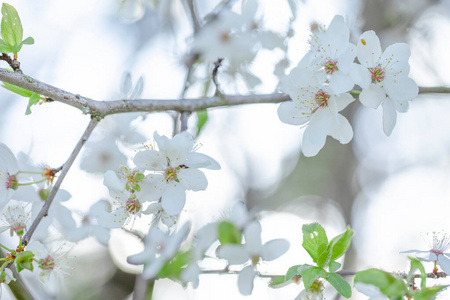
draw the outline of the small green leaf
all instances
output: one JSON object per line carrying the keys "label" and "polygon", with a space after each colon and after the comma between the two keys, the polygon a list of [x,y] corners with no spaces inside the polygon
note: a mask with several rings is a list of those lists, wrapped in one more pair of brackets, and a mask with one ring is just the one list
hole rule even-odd
{"label": "small green leaf", "polygon": [[346,231],[344,233],[337,236],[330,241],[330,245],[332,245],[331,255],[331,259],[334,260],[342,256],[348,249],[351,243],[352,238],[354,231],[348,226]]}
{"label": "small green leaf", "polygon": [[302,226],[303,237],[303,241],[302,245],[311,257],[315,263],[316,263],[320,266],[323,266],[327,264],[326,258],[329,256],[327,251],[328,245],[328,240],[325,231],[321,225],[317,223],[310,224],[306,224]]}
{"label": "small green leaf", "polygon": [[421,288],[424,289],[426,288],[426,281],[427,275],[423,266],[421,262],[417,259],[413,257],[409,257],[409,258],[411,261],[411,268],[409,273],[407,277],[407,281],[410,281],[414,275],[414,273],[418,268],[421,274]]}
{"label": "small green leaf", "polygon": [[20,87],[5,82],[4,81],[2,86],[8,90],[17,94],[21,96],[26,97],[28,98],[32,96],[33,92],[30,91]]}
{"label": "small green leaf", "polygon": [[449,287],[449,285],[444,285],[446,286],[434,286],[426,288],[424,288],[420,290],[415,290],[412,295],[414,300],[425,300],[436,299],[437,294],[447,287]]}
{"label": "small green leaf", "polygon": [[277,288],[285,286],[285,284],[287,280],[285,280],[285,276],[281,276],[275,275],[277,276],[272,276],[270,282],[269,281],[269,286],[272,288]]}
{"label": "small green leaf", "polygon": [[133,190],[139,192],[141,191],[141,189],[139,185],[140,184],[134,184],[132,187]]}
{"label": "small green leaf", "polygon": [[0,52],[3,53],[7,53],[12,52],[12,50],[11,46],[6,43],[6,42],[1,39],[0,40]]}
{"label": "small green leaf", "polygon": [[316,278],[321,277],[319,278],[324,278],[327,276],[327,272],[322,268],[313,266],[303,265],[308,267],[301,268],[304,266],[299,266],[299,271],[302,277],[303,282],[306,290],[310,288],[316,279]]}
{"label": "small green leaf", "polygon": [[40,99],[41,99],[39,94],[34,93],[30,96],[29,101],[28,106],[27,106],[25,114],[27,115],[31,114],[31,106],[35,105],[35,104],[39,103]]}
{"label": "small green leaf", "polygon": [[386,296],[390,298],[397,298],[401,297],[407,293],[407,287],[405,283],[402,279],[396,277],[386,272],[376,269],[370,269],[356,273],[354,280],[355,283],[360,282],[373,285],[379,288],[382,293]]}
{"label": "small green leaf", "polygon": [[197,122],[197,136],[199,136],[204,126],[208,119],[208,115],[206,110],[199,110],[201,111],[197,111],[197,117],[198,121]]}
{"label": "small green leaf", "polygon": [[22,271],[23,269],[27,269],[31,271],[33,271],[33,268],[32,259],[34,256],[34,254],[30,251],[23,251],[21,252],[16,252],[15,259],[14,263],[15,261],[16,267],[18,272]]}
{"label": "small green leaf", "polygon": [[298,269],[300,266],[301,265],[296,265],[291,267],[290,267],[287,272],[285,276],[285,281],[287,281],[300,274],[298,270]]}
{"label": "small green leaf", "polygon": [[169,278],[173,279],[178,280],[180,279],[180,275],[181,273],[188,264],[190,262],[191,254],[188,250],[184,252],[178,252],[170,261],[166,262],[158,274],[158,278]]}
{"label": "small green leaf", "polygon": [[333,260],[331,260],[328,265],[329,267],[329,272],[336,272],[341,266],[341,264],[340,263]]}
{"label": "small green leaf", "polygon": [[4,41],[12,47],[13,47],[21,43],[23,38],[23,30],[21,22],[18,14],[15,8],[9,4],[3,3],[1,11],[3,15],[1,23],[1,36]]}
{"label": "small green leaf", "polygon": [[26,39],[22,41],[22,45],[23,44],[31,45],[34,44],[34,38],[30,37],[27,37]]}
{"label": "small green leaf", "polygon": [[337,290],[339,294],[346,298],[350,298],[352,294],[352,292],[350,284],[340,275],[336,273],[329,273],[325,279]]}
{"label": "small green leaf", "polygon": [[135,180],[138,182],[142,181],[145,177],[145,175],[141,173],[137,173],[135,176]]}
{"label": "small green leaf", "polygon": [[242,233],[240,229],[238,228],[232,223],[224,221],[224,222],[219,223],[218,228],[218,237],[221,244],[223,245],[231,243],[234,244],[241,244],[242,238]]}

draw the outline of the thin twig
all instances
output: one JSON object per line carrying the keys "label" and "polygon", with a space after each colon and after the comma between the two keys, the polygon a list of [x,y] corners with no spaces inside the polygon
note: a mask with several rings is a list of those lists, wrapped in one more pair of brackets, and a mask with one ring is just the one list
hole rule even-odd
{"label": "thin twig", "polygon": [[3,52],[1,57],[0,55],[0,60],[3,60],[7,62],[9,66],[13,69],[14,72],[18,72],[22,74],[22,72],[20,68],[20,62],[16,60],[11,58],[8,54],[4,53]]}
{"label": "thin twig", "polygon": [[23,240],[23,244],[27,245],[29,241],[35,230],[44,216],[46,216],[55,196],[59,189],[65,177],[84,144],[87,140],[99,121],[95,118],[91,118],[91,120],[82,136],[76,145],[71,154],[67,160],[62,167],[61,172],[46,201],[36,218],[33,222],[24,236]]}

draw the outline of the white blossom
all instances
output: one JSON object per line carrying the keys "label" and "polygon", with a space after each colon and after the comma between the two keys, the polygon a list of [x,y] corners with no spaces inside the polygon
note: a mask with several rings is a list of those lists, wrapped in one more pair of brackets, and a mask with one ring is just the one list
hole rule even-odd
{"label": "white blossom", "polygon": [[386,300],[389,298],[383,294],[378,287],[377,287],[373,285],[360,282],[356,282],[355,285],[356,290],[363,294],[367,296],[369,296],[368,300]]}
{"label": "white blossom", "polygon": [[361,65],[367,68],[368,72],[360,73],[359,82],[355,82],[363,88],[359,98],[362,104],[372,108],[376,108],[383,104],[383,128],[386,135],[390,135],[396,123],[396,112],[406,112],[408,108],[408,101],[414,99],[418,94],[418,85],[408,76],[410,68],[408,62],[410,55],[410,46],[404,43],[397,43],[390,46],[383,52],[381,48],[379,39],[374,31],[366,31],[361,36],[357,44],[358,52],[357,56]]}
{"label": "white blossom", "polygon": [[137,265],[144,264],[143,279],[149,279],[156,278],[159,272],[166,262],[172,259],[177,252],[181,244],[186,238],[190,230],[190,223],[185,223],[177,232],[170,234],[164,232],[156,227],[151,227],[148,234],[145,239],[145,248],[143,252],[130,256],[127,259],[128,263]]}
{"label": "white blossom", "polygon": [[70,275],[72,269],[69,264],[69,260],[68,253],[71,249],[66,248],[64,244],[55,249],[54,249],[46,243],[45,245],[38,241],[31,241],[26,248],[27,251],[31,251],[35,255],[34,260],[38,265],[41,270],[39,274],[39,279],[43,284],[46,291],[52,295],[59,295],[62,281],[66,276]]}
{"label": "white blossom", "polygon": [[0,142],[0,207],[3,207],[12,197],[15,191],[18,187],[17,173],[19,172],[18,164],[16,159],[14,155],[8,147],[4,144]]}
{"label": "white blossom", "polygon": [[278,109],[278,116],[282,122],[293,125],[301,125],[308,124],[303,135],[302,151],[305,156],[314,156],[322,149],[325,144],[328,134],[343,144],[349,143],[353,136],[353,131],[351,126],[347,119],[339,113],[343,109],[355,99],[348,93],[338,94],[331,89],[317,78],[312,70],[296,67],[291,72],[287,77],[282,85],[283,91],[289,94],[292,100],[281,103]]}
{"label": "white blossom", "polygon": [[217,256],[228,260],[229,264],[244,264],[250,260],[251,264],[243,268],[240,273],[238,279],[238,285],[240,293],[244,295],[250,295],[253,289],[253,281],[256,274],[256,265],[262,261],[271,261],[283,255],[289,249],[289,241],[282,239],[277,239],[269,241],[263,245],[261,241],[261,226],[259,222],[253,221],[246,226],[244,230],[245,244],[229,244],[221,245],[217,250]]}
{"label": "white blossom", "polygon": [[402,253],[415,253],[417,258],[422,261],[433,262],[438,262],[443,271],[447,274],[450,274],[450,252],[444,252],[450,249],[450,236],[445,233],[441,232],[433,232],[432,237],[432,241],[429,246],[431,250],[410,250],[399,252]]}
{"label": "white blossom", "polygon": [[30,219],[30,215],[29,212],[25,211],[25,207],[21,205],[17,204],[12,204],[7,207],[6,212],[3,213],[2,220],[6,225],[0,227],[0,232],[3,232],[9,229],[11,237],[15,233],[20,236],[22,236],[26,230],[27,224]]}
{"label": "white blossom", "polygon": [[208,183],[205,174],[197,168],[205,168],[215,170],[221,169],[219,164],[214,160],[208,156],[194,151],[194,141],[192,135],[184,131],[170,139],[155,132],[154,138],[158,146],[159,150],[149,149],[137,153],[133,160],[137,167],[142,170],[148,170],[153,173],[147,175],[147,179],[154,188],[150,193],[153,200],[157,200],[161,198],[162,209],[169,215],[176,215],[181,212],[185,204],[186,196],[185,191],[188,190],[198,191],[206,189]]}

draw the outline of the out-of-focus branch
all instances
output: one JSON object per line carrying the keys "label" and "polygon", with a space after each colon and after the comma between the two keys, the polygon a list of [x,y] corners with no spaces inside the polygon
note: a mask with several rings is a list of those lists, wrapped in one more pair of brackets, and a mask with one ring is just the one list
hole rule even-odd
{"label": "out-of-focus branch", "polygon": [[92,117],[91,120],[82,136],[76,145],[70,156],[64,164],[58,178],[42,208],[23,238],[23,244],[27,245],[29,241],[35,230],[44,216],[46,216],[56,194],[60,188],[61,184],[73,163],[80,151],[83,146],[98,123],[97,119]]}

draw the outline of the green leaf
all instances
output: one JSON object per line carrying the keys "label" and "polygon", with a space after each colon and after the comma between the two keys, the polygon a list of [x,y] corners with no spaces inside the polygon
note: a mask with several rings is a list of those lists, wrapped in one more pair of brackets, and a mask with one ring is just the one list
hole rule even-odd
{"label": "green leaf", "polygon": [[329,272],[336,272],[341,266],[342,265],[338,262],[331,260],[329,263]]}
{"label": "green leaf", "polygon": [[327,264],[326,258],[328,257],[329,251],[327,251],[328,245],[328,240],[325,231],[321,225],[317,223],[310,224],[306,224],[302,226],[303,237],[303,241],[302,245],[311,257],[316,264],[321,267]]}
{"label": "green leaf", "polygon": [[3,87],[21,96],[29,98],[30,97],[34,94],[34,93],[26,89],[4,82],[3,83]]}
{"label": "green leaf", "polygon": [[418,300],[426,300],[435,299],[438,293],[449,286],[450,285],[446,285],[444,286],[436,286],[420,289],[422,290],[415,290],[413,293],[413,299]]}
{"label": "green leaf", "polygon": [[180,279],[180,275],[181,273],[188,264],[190,261],[191,255],[190,251],[187,251],[183,252],[179,252],[175,255],[173,259],[165,263],[165,264],[162,268],[158,274],[158,278],[169,278],[178,280]]}
{"label": "green leaf", "polygon": [[305,265],[299,267],[299,271],[302,277],[303,282],[306,290],[310,288],[316,279],[316,278],[321,277],[319,278],[324,278],[327,276],[327,272],[322,268],[313,266]]}
{"label": "green leaf", "polygon": [[197,120],[198,118],[197,125],[197,136],[199,136],[204,126],[208,119],[208,115],[206,109],[204,110],[197,111]]}
{"label": "green leaf", "polygon": [[411,261],[411,268],[409,273],[407,277],[407,281],[409,281],[413,278],[414,274],[414,273],[417,269],[420,271],[421,275],[421,288],[424,289],[426,288],[426,281],[427,275],[423,266],[421,262],[417,259],[413,257],[409,257],[409,258]]}
{"label": "green leaf", "polygon": [[35,104],[39,103],[40,99],[41,99],[39,94],[34,93],[30,96],[29,101],[28,106],[27,106],[25,114],[27,115],[31,114],[31,106],[35,105]]}
{"label": "green leaf", "polygon": [[221,244],[223,245],[232,243],[233,244],[241,244],[242,238],[242,233],[240,229],[238,228],[232,223],[224,221],[224,222],[219,223],[218,228],[218,237]]}
{"label": "green leaf", "polygon": [[31,37],[29,37],[20,43],[14,46],[10,52],[16,53],[20,52],[21,49],[24,44],[34,44],[34,39]]}
{"label": "green leaf", "polygon": [[327,277],[325,279],[337,290],[339,294],[346,298],[350,298],[352,294],[352,292],[350,284],[340,275],[335,273],[329,273]]}
{"label": "green leaf", "polygon": [[34,39],[31,37],[27,37],[26,39],[22,41],[22,45],[23,44],[31,45],[34,44]]}
{"label": "green leaf", "polygon": [[1,36],[4,41],[12,47],[16,46],[22,42],[23,34],[23,30],[21,22],[18,14],[15,8],[9,4],[3,3],[1,11],[3,16],[1,23]]}
{"label": "green leaf", "polygon": [[23,251],[21,252],[16,252],[15,257],[16,255],[15,261],[16,267],[18,272],[22,271],[23,269],[27,269],[31,271],[33,271],[33,268],[32,259],[34,256],[34,254],[30,251]]}
{"label": "green leaf", "polygon": [[379,288],[382,293],[386,296],[390,298],[397,298],[401,297],[407,293],[407,287],[405,283],[402,279],[396,277],[386,272],[376,269],[367,269],[369,270],[362,271],[355,274],[354,282],[360,282],[373,285]]}
{"label": "green leaf", "polygon": [[298,271],[298,267],[299,269],[300,265],[296,265],[291,267],[290,267],[287,272],[285,276],[285,281],[291,280],[291,279],[297,275],[301,274]]}
{"label": "green leaf", "polygon": [[141,173],[137,173],[135,176],[135,180],[138,182],[142,181],[145,177],[145,175]]}
{"label": "green leaf", "polygon": [[6,42],[1,39],[0,40],[0,52],[3,53],[7,53],[12,52],[12,50],[11,46],[6,43]]}
{"label": "green leaf", "polygon": [[334,260],[342,256],[348,249],[351,243],[352,238],[354,231],[348,226],[346,231],[344,233],[337,236],[330,241],[330,245],[332,245],[331,253],[331,259]]}

